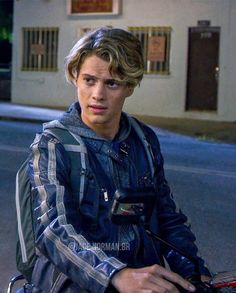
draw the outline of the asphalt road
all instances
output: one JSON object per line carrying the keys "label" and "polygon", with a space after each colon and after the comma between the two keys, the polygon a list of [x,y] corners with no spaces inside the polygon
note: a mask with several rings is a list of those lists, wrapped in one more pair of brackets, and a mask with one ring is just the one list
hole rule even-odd
{"label": "asphalt road", "polygon": [[[193,138],[177,135],[160,130],[158,130],[166,167],[166,176],[172,188],[174,195],[182,210],[188,215],[194,231],[197,237],[197,243],[200,249],[201,255],[206,259],[209,266],[213,272],[236,269],[236,258],[235,254],[236,240],[236,223],[235,219],[236,209],[236,145],[219,144],[200,141]],[[36,131],[40,131],[41,127],[39,124],[7,121],[0,121],[0,205],[1,209],[0,218],[0,293],[5,293],[7,282],[11,276],[17,273],[15,265],[15,232],[16,230],[15,221],[14,189],[15,175],[17,170],[27,155],[28,146],[32,141]]]}
{"label": "asphalt road", "polygon": [[236,145],[222,144],[200,141],[196,139],[183,136],[164,133],[160,138],[162,147],[162,151],[165,159],[165,165],[166,175],[177,202],[182,210],[188,215],[193,230],[197,237],[197,243],[201,254],[206,261],[213,272],[236,269],[236,256],[235,252],[236,242],[236,223],[235,219],[236,211]]}

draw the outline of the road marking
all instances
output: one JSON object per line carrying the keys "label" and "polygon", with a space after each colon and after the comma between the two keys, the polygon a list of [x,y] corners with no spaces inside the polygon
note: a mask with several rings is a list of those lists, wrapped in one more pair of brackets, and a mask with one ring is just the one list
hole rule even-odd
{"label": "road marking", "polygon": [[26,147],[12,146],[8,145],[0,144],[0,151],[16,152],[17,152],[28,153],[26,152],[30,149]]}
{"label": "road marking", "polygon": [[166,164],[164,168],[167,170],[175,171],[180,172],[192,173],[209,175],[214,176],[220,176],[232,178],[236,178],[236,172],[222,171],[210,169],[206,169],[200,168],[189,167],[178,165],[176,165]]}

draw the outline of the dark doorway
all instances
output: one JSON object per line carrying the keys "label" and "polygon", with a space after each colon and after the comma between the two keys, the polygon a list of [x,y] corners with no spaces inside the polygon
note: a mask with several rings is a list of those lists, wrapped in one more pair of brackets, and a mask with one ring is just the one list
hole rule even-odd
{"label": "dark doorway", "polygon": [[220,27],[195,27],[193,28],[189,28],[189,41],[188,64],[187,87],[186,110],[217,111],[217,109],[218,75],[219,77],[219,51]]}
{"label": "dark doorway", "polygon": [[13,7],[13,0],[0,0],[0,101],[3,100],[9,101],[11,97],[11,67],[12,61],[12,29]]}

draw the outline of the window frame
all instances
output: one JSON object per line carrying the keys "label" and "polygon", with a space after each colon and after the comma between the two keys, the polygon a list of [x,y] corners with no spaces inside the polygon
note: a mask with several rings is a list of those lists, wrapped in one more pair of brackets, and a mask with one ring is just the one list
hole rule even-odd
{"label": "window frame", "polygon": [[22,27],[22,48],[21,69],[22,71],[45,72],[54,72],[58,71],[58,56],[59,34],[59,27]]}
{"label": "window frame", "polygon": [[[110,15],[119,15],[121,12],[121,0],[111,0],[112,6],[112,11],[108,12],[104,11],[99,11],[98,13],[97,9],[96,4],[90,3],[86,11],[86,3],[81,3],[84,4],[82,11],[84,12],[78,12],[73,10],[73,5],[72,1],[74,0],[67,0],[67,14],[70,16],[91,16]],[[77,0],[75,1],[79,1],[81,0]],[[80,1],[83,2],[83,0]],[[92,11],[89,10],[92,9]]]}
{"label": "window frame", "polygon": [[[145,68],[145,75],[162,75],[166,76],[170,75],[170,56],[171,40],[171,36],[172,28],[168,26],[155,26],[137,27],[128,27],[128,30],[140,40],[142,45],[143,51],[144,60]],[[150,60],[147,58],[152,58],[157,61]],[[160,50],[159,52],[155,52],[155,49]],[[151,55],[153,57],[147,57]]]}

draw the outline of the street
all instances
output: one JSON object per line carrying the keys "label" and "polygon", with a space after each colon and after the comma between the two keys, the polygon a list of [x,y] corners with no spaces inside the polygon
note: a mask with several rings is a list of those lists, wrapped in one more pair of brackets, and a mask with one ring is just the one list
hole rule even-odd
{"label": "street", "polygon": [[0,293],[5,293],[8,280],[17,272],[15,264],[15,240],[16,234],[15,201],[14,197],[15,187],[15,176],[18,168],[27,156],[28,147],[34,138],[34,133],[40,130],[42,126],[32,123],[10,122],[0,121],[0,208],[1,206],[0,220]]}
{"label": "street", "polygon": [[[159,135],[162,151],[165,159],[166,175],[175,197],[183,212],[187,214],[192,225],[192,228],[196,235],[200,253],[207,262],[210,268],[213,272],[236,269],[236,258],[235,254],[236,240],[236,223],[235,219],[236,209],[236,145],[212,143],[174,134],[160,130]],[[17,273],[15,265],[15,239],[16,231],[14,193],[16,171],[27,156],[27,150],[34,137],[35,132],[41,130],[41,125],[34,123],[30,123],[7,121],[0,121],[0,205],[1,209],[0,218],[0,293],[5,293],[7,282],[11,276]]]}

